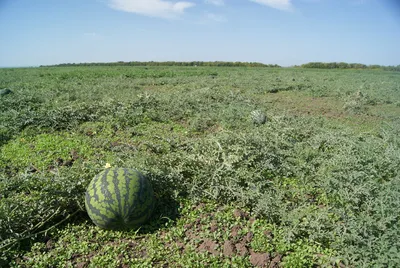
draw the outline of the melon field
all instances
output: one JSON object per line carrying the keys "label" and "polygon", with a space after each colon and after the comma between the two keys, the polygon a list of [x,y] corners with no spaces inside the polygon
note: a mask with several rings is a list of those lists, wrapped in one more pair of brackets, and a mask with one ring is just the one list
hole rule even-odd
{"label": "melon field", "polygon": [[[287,267],[400,267],[400,73],[375,70],[334,70],[275,68],[217,67],[97,67],[55,67],[0,69],[0,89],[10,89],[0,96],[0,267]],[[138,229],[116,231],[99,229],[90,219],[85,209],[85,191],[91,180],[108,167],[120,167],[140,170],[152,183],[156,202],[154,212],[150,220]]]}

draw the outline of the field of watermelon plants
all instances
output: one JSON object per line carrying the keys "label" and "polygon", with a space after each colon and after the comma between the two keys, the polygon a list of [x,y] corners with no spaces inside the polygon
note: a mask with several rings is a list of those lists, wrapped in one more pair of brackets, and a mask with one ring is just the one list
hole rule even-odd
{"label": "field of watermelon plants", "polygon": [[[0,267],[234,267],[400,267],[400,73],[379,71],[258,68],[200,67],[44,67],[24,69],[0,69],[0,87],[12,90],[0,96]],[[91,179],[108,166],[135,168],[145,174],[153,184],[157,202],[155,212],[149,223],[136,231],[106,231],[95,226],[85,212],[84,193]]]}

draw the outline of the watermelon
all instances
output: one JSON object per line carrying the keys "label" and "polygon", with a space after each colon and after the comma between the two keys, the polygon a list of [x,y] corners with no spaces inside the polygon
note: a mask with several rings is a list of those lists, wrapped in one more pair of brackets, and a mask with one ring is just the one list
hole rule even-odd
{"label": "watermelon", "polygon": [[13,93],[10,89],[6,88],[2,89],[0,89],[0,96],[6,95],[12,93]]}
{"label": "watermelon", "polygon": [[261,111],[259,110],[255,110],[251,112],[251,116],[254,124],[259,125],[263,124],[265,123],[267,119],[265,114]]}
{"label": "watermelon", "polygon": [[140,227],[144,223],[149,220],[154,209],[155,203],[155,199],[153,189],[149,180],[137,170],[126,168],[120,168],[114,167],[106,169],[94,177],[88,186],[85,196],[85,206],[88,214],[94,224],[104,229],[109,229],[113,230],[118,229],[128,229]]}

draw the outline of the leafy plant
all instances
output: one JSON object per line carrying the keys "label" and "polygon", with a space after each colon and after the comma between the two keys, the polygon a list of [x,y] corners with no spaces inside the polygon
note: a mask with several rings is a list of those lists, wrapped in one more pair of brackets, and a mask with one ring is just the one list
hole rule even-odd
{"label": "leafy plant", "polygon": [[[240,241],[230,238],[231,229],[238,224],[247,226],[238,233],[253,232],[252,241],[245,244],[257,254],[269,254],[289,267],[328,265],[395,267],[400,263],[398,242],[399,232],[399,204],[400,129],[396,114],[400,112],[394,103],[400,99],[397,89],[400,77],[391,73],[294,69],[237,68],[131,67],[88,67],[13,69],[0,69],[0,83],[15,92],[0,98],[0,253],[4,264],[23,262],[29,265],[48,262],[55,266],[63,262],[92,261],[93,265],[161,265],[165,259],[173,260],[173,264],[201,264],[250,266],[250,257],[236,256],[224,258],[196,251],[202,241],[193,238],[183,258],[175,253],[179,245],[163,243],[160,238],[162,231],[173,242],[186,236],[187,227],[198,219],[204,226],[193,231],[204,239],[216,240],[222,248],[224,240]],[[159,203],[154,221],[136,233],[103,233],[92,227],[82,207],[83,196],[88,182],[106,165],[136,168],[146,174],[154,186]],[[137,252],[147,247],[146,256],[138,256],[125,263],[117,256],[127,256],[128,240],[137,244]],[[75,240],[75,232],[90,233],[99,241],[108,241],[103,251],[95,246],[92,240]],[[256,126],[249,116],[256,109],[269,118]],[[237,217],[227,211],[238,207],[247,211]],[[392,115],[376,112],[385,107],[391,109]],[[330,109],[310,107],[319,101]],[[266,90],[276,86],[280,89],[275,94]],[[203,208],[195,206],[198,202],[208,200]],[[50,240],[59,244],[47,248],[46,243]],[[348,103],[347,112],[342,109],[343,100]],[[251,225],[246,213],[254,219],[255,227]],[[264,232],[275,234],[266,240]],[[97,257],[89,259],[93,251]],[[23,255],[31,259],[17,259]],[[200,216],[202,212],[214,215]],[[137,235],[144,238],[136,242]]]}

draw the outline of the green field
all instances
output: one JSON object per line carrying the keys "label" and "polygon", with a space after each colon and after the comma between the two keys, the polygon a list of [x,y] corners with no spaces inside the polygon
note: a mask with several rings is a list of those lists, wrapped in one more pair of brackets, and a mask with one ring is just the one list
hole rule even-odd
{"label": "green field", "polygon": [[[376,70],[339,70],[227,67],[98,67],[49,67],[21,69],[0,69],[0,88],[10,88],[12,93],[0,96],[0,266],[29,267],[247,267],[257,266],[278,267],[400,267],[400,73]],[[102,230],[94,226],[84,210],[84,193],[90,180],[107,165],[134,168],[146,174],[153,184],[157,200],[156,211],[148,224],[137,230],[123,232]],[[266,116],[266,122],[254,120],[254,111]]]}

